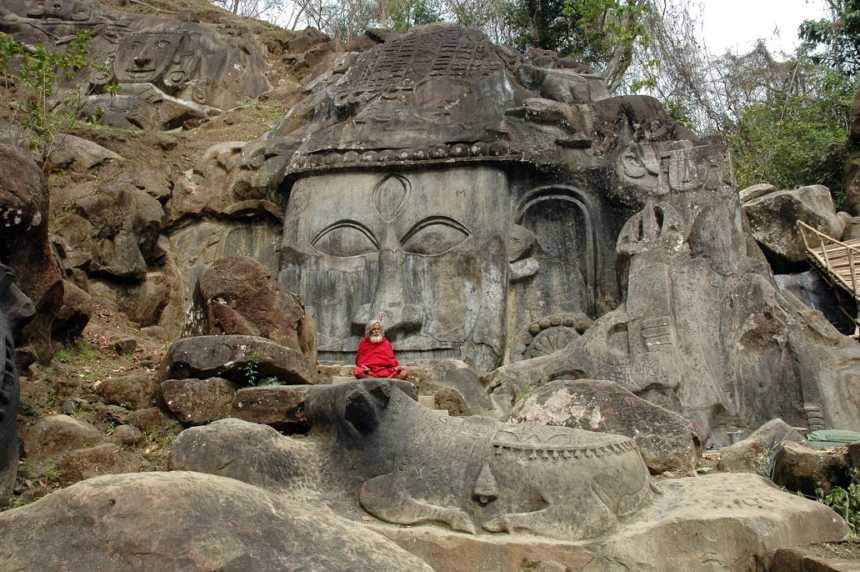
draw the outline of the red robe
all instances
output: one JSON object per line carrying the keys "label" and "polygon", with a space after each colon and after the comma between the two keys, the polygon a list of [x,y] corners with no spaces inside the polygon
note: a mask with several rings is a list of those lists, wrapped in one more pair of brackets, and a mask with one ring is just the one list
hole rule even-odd
{"label": "red robe", "polygon": [[[356,355],[356,367],[354,371],[355,376],[359,378],[367,376],[385,378],[397,377],[402,371],[396,358],[390,342],[384,337],[379,343],[372,343],[367,337],[363,337],[359,344]],[[364,366],[368,367],[370,371],[365,371]]]}

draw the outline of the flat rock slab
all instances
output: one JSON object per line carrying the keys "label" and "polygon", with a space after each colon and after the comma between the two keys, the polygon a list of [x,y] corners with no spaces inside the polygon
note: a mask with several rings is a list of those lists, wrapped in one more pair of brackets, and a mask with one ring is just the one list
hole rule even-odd
{"label": "flat rock slab", "polygon": [[849,530],[844,521],[823,505],[780,491],[761,478],[750,474],[717,474],[703,477],[661,481],[659,487],[663,492],[652,506],[639,513],[633,520],[620,524],[613,534],[597,540],[572,543],[525,535],[469,535],[427,526],[405,528],[382,524],[369,526],[426,561],[438,572],[516,572],[539,567],[600,572],[631,569],[640,572],[662,572],[670,570],[697,570],[744,571],[760,569],[759,564],[770,559],[774,551],[785,547],[841,540]]}
{"label": "flat rock slab", "polygon": [[291,384],[316,384],[318,379],[315,368],[302,353],[261,337],[236,335],[212,335],[180,338],[171,345],[163,362],[163,379],[207,378],[221,377],[242,385],[248,385],[251,369],[256,380],[274,377]]}
{"label": "flat rock slab", "polygon": [[59,491],[23,508],[0,513],[0,558],[4,572],[63,570],[69,572],[117,572],[135,570],[167,572],[200,572],[218,570],[252,570],[256,572],[312,571],[353,572],[401,571],[432,572],[427,565],[379,535],[374,534],[359,525],[339,518],[323,506],[311,506],[226,477],[176,471],[105,476],[92,479]]}
{"label": "flat rock slab", "polygon": [[291,425],[303,427],[307,427],[308,423],[304,413],[304,404],[307,394],[316,386],[300,385],[290,386],[272,386],[243,388],[237,392],[233,403],[232,416],[245,421],[270,425]]}
{"label": "flat rock slab", "polygon": [[226,418],[230,416],[237,387],[234,383],[222,378],[167,380],[161,383],[163,398],[169,409],[184,423],[195,425],[209,423],[216,420]]}
{"label": "flat rock slab", "polygon": [[813,545],[804,547],[783,549],[777,551],[770,569],[773,572],[855,572],[860,571],[860,542],[846,541]]}

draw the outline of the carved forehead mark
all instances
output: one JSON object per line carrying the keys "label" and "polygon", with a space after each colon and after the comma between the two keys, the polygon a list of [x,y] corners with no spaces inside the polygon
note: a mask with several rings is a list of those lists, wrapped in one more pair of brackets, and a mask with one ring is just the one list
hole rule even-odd
{"label": "carved forehead mark", "polygon": [[375,210],[383,221],[387,222],[391,222],[399,215],[403,208],[412,189],[410,181],[401,175],[391,174],[385,176],[374,188],[372,192],[372,199]]}

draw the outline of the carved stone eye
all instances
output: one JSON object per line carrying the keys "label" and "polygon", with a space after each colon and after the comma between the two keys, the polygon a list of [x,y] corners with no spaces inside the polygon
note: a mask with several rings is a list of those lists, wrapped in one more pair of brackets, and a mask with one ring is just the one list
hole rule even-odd
{"label": "carved stone eye", "polygon": [[406,253],[430,256],[442,254],[454,248],[469,238],[470,234],[467,228],[453,219],[447,217],[439,216],[425,219],[416,224],[402,239],[402,248]]}
{"label": "carved stone eye", "polygon": [[312,246],[321,253],[337,257],[352,257],[377,252],[379,248],[378,243],[370,230],[355,221],[339,221],[322,230],[312,241]]}
{"label": "carved stone eye", "polygon": [[156,47],[160,49],[163,49],[169,46],[170,44],[171,43],[166,40],[163,40],[163,39],[156,42]]}

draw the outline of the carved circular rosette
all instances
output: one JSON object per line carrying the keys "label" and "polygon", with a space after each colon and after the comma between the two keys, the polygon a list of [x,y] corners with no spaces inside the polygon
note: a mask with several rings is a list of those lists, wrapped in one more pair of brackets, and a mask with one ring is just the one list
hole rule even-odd
{"label": "carved circular rosette", "polygon": [[592,325],[592,320],[582,313],[561,313],[550,315],[531,322],[520,335],[512,354],[513,361],[519,361],[551,354],[564,348],[576,339]]}

